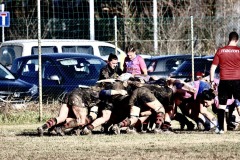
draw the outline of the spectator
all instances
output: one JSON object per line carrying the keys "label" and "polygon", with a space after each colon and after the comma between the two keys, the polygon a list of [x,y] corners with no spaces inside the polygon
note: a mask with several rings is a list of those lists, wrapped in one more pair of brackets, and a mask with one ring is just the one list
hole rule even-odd
{"label": "spectator", "polygon": [[108,63],[105,67],[101,69],[100,73],[99,80],[106,79],[115,79],[120,75],[122,74],[122,70],[118,67],[118,58],[115,54],[111,53],[108,58]]}
{"label": "spectator", "polygon": [[138,75],[140,74],[147,75],[147,68],[144,60],[140,55],[136,55],[136,49],[131,45],[126,48],[126,50],[127,56],[124,61],[123,68],[123,72],[126,73],[130,73],[134,75]]}

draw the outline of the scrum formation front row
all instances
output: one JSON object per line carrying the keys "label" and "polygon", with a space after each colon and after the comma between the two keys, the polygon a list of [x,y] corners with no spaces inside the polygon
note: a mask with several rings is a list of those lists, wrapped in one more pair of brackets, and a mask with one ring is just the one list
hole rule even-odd
{"label": "scrum formation front row", "polygon": [[[144,81],[144,78],[134,77],[124,74],[116,79],[111,79],[99,81],[95,86],[89,87],[81,87],[74,90],[66,95],[62,104],[58,117],[49,119],[47,122],[37,129],[39,135],[52,134],[63,135],[67,133],[79,135],[86,135],[91,134],[93,130],[102,126],[102,132],[110,134],[131,133],[175,133],[171,126],[171,121],[175,120],[179,121],[181,130],[193,130],[195,129],[208,131],[213,129],[217,129],[218,124],[217,119],[214,113],[217,108],[217,98],[216,93],[205,80],[198,80],[188,83],[175,79],[163,79]],[[227,121],[228,128],[233,130],[237,128],[238,124],[232,113],[235,109],[240,110],[237,106],[240,106],[238,101],[232,100],[228,108],[229,112],[229,117]],[[208,107],[212,106],[213,112],[209,111]]]}

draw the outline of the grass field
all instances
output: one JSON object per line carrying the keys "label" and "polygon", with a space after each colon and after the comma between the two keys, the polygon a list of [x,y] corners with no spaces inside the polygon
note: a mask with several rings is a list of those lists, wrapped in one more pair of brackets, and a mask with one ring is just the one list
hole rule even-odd
{"label": "grass field", "polygon": [[0,125],[0,159],[48,159],[101,159],[106,160],[115,159],[119,160],[130,159],[132,160],[139,159],[143,160],[148,159],[203,159],[207,160],[220,159],[239,159],[240,155],[240,131],[229,131],[225,134],[219,135],[212,132],[186,131],[177,131],[177,134],[149,134],[129,135],[125,134],[117,135],[112,135],[94,134],[87,136],[50,136],[38,137],[36,133],[36,128],[42,124],[31,124],[27,125]]}

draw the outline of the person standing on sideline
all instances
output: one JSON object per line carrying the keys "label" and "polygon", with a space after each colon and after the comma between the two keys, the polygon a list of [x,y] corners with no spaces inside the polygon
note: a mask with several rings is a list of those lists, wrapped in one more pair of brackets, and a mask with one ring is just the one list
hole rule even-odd
{"label": "person standing on sideline", "polygon": [[215,71],[218,65],[220,68],[220,80],[219,84],[218,89],[219,107],[217,112],[218,122],[219,126],[217,131],[216,129],[216,133],[223,134],[224,132],[224,118],[227,101],[227,99],[231,99],[233,95],[234,99],[240,100],[240,49],[237,45],[239,39],[239,35],[235,32],[231,32],[229,35],[229,41],[227,46],[218,49],[215,55],[211,66],[210,73],[210,81],[213,88],[214,84],[214,77]]}
{"label": "person standing on sideline", "polygon": [[108,58],[108,64],[104,67],[101,69],[100,73],[99,80],[106,79],[115,79],[120,75],[122,74],[122,70],[118,67],[118,58],[115,54],[111,53],[110,54]]}
{"label": "person standing on sideline", "polygon": [[126,48],[126,50],[127,56],[124,61],[123,68],[123,72],[126,73],[130,73],[134,75],[138,75],[140,74],[147,75],[147,68],[144,60],[140,55],[136,55],[136,49],[131,45]]}

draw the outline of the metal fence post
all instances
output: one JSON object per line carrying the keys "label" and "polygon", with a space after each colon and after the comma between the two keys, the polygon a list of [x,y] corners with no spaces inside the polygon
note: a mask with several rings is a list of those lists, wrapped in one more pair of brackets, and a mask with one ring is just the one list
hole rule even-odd
{"label": "metal fence post", "polygon": [[193,25],[193,16],[191,16],[191,47],[192,61],[192,81],[194,81],[194,31],[193,28],[194,30]]}
{"label": "metal fence post", "polygon": [[42,119],[42,74],[41,74],[42,72],[41,67],[42,67],[41,63],[42,65],[41,58],[41,23],[40,8],[40,0],[38,0],[38,51],[39,57],[38,55],[39,61],[38,67],[39,71],[39,120],[41,123]]}
{"label": "metal fence post", "polygon": [[94,19],[95,21],[94,16],[94,0],[89,0],[89,6],[90,18],[89,16],[90,22],[90,40],[95,40],[95,32],[94,25],[95,27]]}
{"label": "metal fence post", "polygon": [[117,16],[114,16],[114,24],[115,30],[114,28],[115,38],[115,53],[117,56],[117,40],[118,42],[117,33],[117,28],[118,30],[117,25]]}
{"label": "metal fence post", "polygon": [[158,51],[158,29],[157,14],[157,0],[153,0],[153,12],[154,26],[154,55],[156,55]]}
{"label": "metal fence post", "polygon": [[[5,40],[5,35],[4,26],[2,26],[2,42],[6,41]],[[5,5],[2,1],[1,8],[1,12],[4,12],[5,8]],[[4,17],[1,18],[4,19]]]}

